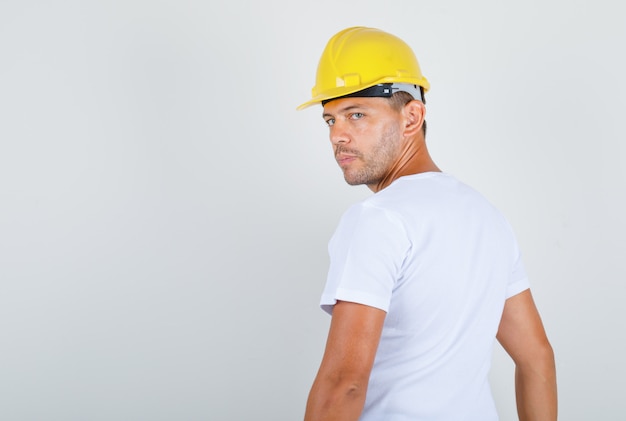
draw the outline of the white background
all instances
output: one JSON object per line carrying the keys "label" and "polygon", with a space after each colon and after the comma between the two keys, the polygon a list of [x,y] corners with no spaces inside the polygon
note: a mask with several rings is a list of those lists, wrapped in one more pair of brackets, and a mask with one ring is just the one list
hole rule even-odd
{"label": "white background", "polygon": [[[317,306],[327,269],[326,243],[346,206],[370,194],[365,187],[347,187],[332,158],[319,106],[296,113],[295,107],[309,98],[318,59],[328,37],[350,25],[374,26],[402,37],[413,47],[432,86],[427,98],[430,150],[440,167],[481,191],[506,214],[516,230],[537,301],[557,356],[561,420],[626,420],[624,311],[625,285],[626,146],[622,126],[626,112],[626,27],[618,0],[488,1],[290,1],[0,1],[0,420],[296,420],[302,417],[306,396],[320,360],[329,319]],[[512,364],[497,345],[491,379],[502,420],[515,420]]]}

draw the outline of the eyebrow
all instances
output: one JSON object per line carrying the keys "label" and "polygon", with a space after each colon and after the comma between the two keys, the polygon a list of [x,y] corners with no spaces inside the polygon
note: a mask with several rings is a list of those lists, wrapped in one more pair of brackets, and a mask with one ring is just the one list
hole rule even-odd
{"label": "eyebrow", "polygon": [[[354,104],[356,105],[350,105],[340,109],[335,113],[337,114],[341,114],[350,111],[354,109],[362,109],[367,108],[363,105],[359,104]],[[330,113],[324,112],[322,116],[323,118],[326,117],[332,117],[335,115]]]}

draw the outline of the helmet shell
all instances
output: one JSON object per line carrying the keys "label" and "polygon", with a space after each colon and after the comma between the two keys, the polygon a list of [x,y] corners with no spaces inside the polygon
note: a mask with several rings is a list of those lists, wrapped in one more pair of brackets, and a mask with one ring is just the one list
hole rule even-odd
{"label": "helmet shell", "polygon": [[312,98],[297,108],[302,109],[325,100],[331,99],[354,93],[372,86],[383,83],[405,83],[421,86],[426,92],[430,87],[429,83],[422,73],[417,59],[411,48],[402,39],[378,29],[365,27],[352,27],[343,30],[334,35],[328,42],[323,52],[318,65],[315,85],[312,89]]}

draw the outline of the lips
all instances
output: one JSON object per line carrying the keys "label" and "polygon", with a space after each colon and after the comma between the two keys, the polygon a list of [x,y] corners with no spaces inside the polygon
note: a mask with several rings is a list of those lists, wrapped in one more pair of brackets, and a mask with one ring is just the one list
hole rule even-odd
{"label": "lips", "polygon": [[360,157],[359,151],[347,148],[343,145],[339,144],[335,151],[335,158],[338,164],[343,167],[351,163]]}
{"label": "lips", "polygon": [[340,166],[344,166],[349,164],[358,158],[357,157],[356,155],[343,153],[340,153],[336,155],[336,160]]}

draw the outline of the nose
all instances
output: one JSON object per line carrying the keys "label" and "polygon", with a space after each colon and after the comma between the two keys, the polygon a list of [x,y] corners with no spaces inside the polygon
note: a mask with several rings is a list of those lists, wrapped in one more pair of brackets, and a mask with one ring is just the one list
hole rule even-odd
{"label": "nose", "polygon": [[330,127],[329,137],[332,144],[335,145],[348,143],[350,140],[349,134],[347,130],[346,124],[338,120]]}

